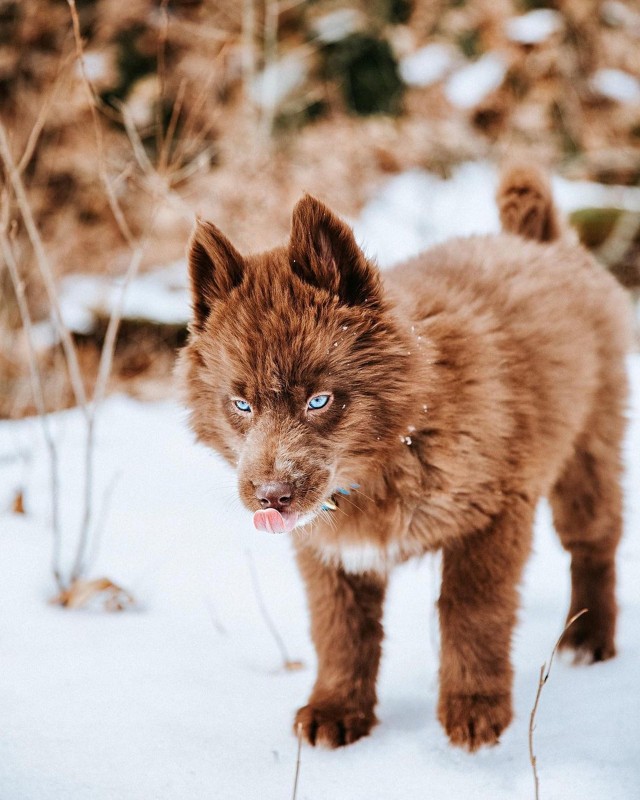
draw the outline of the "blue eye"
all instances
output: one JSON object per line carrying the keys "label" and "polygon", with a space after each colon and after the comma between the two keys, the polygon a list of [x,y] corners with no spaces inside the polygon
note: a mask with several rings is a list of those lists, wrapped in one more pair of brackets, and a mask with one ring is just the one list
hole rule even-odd
{"label": "blue eye", "polygon": [[331,398],[331,395],[326,394],[323,394],[312,397],[308,404],[307,408],[311,410],[317,410],[325,407],[329,402]]}
{"label": "blue eye", "polygon": [[249,403],[243,400],[234,400],[234,404],[238,410],[246,413],[251,412],[251,407]]}

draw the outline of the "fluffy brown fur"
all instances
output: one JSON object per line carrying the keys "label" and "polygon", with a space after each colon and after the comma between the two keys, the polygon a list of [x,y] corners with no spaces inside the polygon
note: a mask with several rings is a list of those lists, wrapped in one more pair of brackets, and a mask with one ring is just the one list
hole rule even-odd
{"label": "fluffy brown fur", "polygon": [[[615,552],[621,531],[620,453],[626,393],[624,356],[629,344],[628,301],[613,279],[561,231],[546,180],[532,170],[518,166],[505,174],[497,197],[505,233],[449,241],[381,276],[356,245],[351,230],[318,201],[307,196],[296,205],[288,246],[243,258],[213,224],[198,222],[189,249],[195,320],[182,359],[192,423],[197,435],[237,468],[241,499],[252,512],[267,506],[300,515],[304,525],[294,532],[298,563],[307,588],[318,667],[317,681],[307,704],[295,716],[309,742],[340,746],[366,735],[375,723],[376,679],[383,636],[381,618],[388,572],[397,563],[440,547],[442,554],[440,695],[437,713],[452,743],[471,749],[495,742],[512,718],[510,645],[518,607],[518,585],[529,550],[535,507],[541,496],[549,496],[562,545],[571,553],[572,599],[569,614],[588,608],[562,642],[592,661],[615,655]],[[323,392],[333,397],[325,409],[309,411],[308,399]],[[333,495],[337,509],[323,512],[320,505]],[[335,491],[353,484],[360,486],[345,497]],[[237,398],[250,405],[250,412],[238,410]]]}

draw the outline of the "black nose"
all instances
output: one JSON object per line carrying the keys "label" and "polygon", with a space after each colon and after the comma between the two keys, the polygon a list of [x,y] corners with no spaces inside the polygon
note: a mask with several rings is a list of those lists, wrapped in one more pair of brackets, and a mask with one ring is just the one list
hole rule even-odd
{"label": "black nose", "polygon": [[286,508],[292,503],[293,488],[290,483],[278,482],[271,482],[260,485],[256,489],[255,494],[262,508],[273,508],[277,510],[281,510]]}

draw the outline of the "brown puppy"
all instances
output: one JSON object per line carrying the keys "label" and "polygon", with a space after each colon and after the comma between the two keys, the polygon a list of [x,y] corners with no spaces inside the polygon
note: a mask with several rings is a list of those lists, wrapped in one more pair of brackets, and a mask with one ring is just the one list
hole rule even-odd
{"label": "brown puppy", "polygon": [[298,562],[307,588],[319,675],[308,703],[296,715],[309,742],[340,746],[366,735],[375,723],[376,681],[383,634],[381,620],[387,575],[394,564],[441,547],[443,554],[439,717],[452,743],[472,749],[495,742],[512,718],[510,645],[518,606],[518,586],[530,546],[534,508],[542,495],[549,496],[561,542],[571,552],[572,600],[569,615],[584,607],[589,609],[570,629],[563,644],[596,662],[615,655],[615,551],[621,532],[620,445],[623,434],[626,387],[624,356],[630,341],[628,300],[612,278],[560,228],[546,181],[530,168],[513,168],[504,178],[497,197],[505,233],[450,241],[382,275],[357,247],[350,228],[309,195],[295,206],[289,245],[258,255],[242,257],[215,226],[199,221],[188,250],[195,318],[181,359],[193,427],[200,439],[218,451],[238,470],[240,496],[261,530],[295,531]]}

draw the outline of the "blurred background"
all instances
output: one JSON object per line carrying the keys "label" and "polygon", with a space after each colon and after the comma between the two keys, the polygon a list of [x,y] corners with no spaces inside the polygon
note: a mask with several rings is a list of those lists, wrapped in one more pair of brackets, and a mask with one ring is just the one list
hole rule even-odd
{"label": "blurred background", "polygon": [[[632,189],[640,185],[640,6],[633,0],[193,0],[0,0],[0,114],[6,141],[1,167],[3,232],[24,286],[48,411],[74,403],[58,329],[49,322],[56,303],[74,340],[85,382],[93,385],[107,326],[123,287],[127,290],[109,387],[154,399],[170,392],[174,350],[185,340],[188,311],[184,249],[196,212],[214,221],[244,251],[269,248],[287,237],[291,208],[303,190],[314,193],[352,221],[394,176],[418,169],[445,180],[465,163],[498,164],[507,157],[525,156],[567,179],[629,188],[574,203],[571,218],[582,239],[633,293],[640,284],[640,198]],[[0,417],[14,418],[33,413],[25,331],[5,257],[0,263]],[[43,253],[55,287],[55,300],[43,270]],[[473,194],[479,181],[471,181],[460,191]],[[25,219],[25,204],[41,245]],[[429,208],[422,204],[414,213],[429,216]]]}

